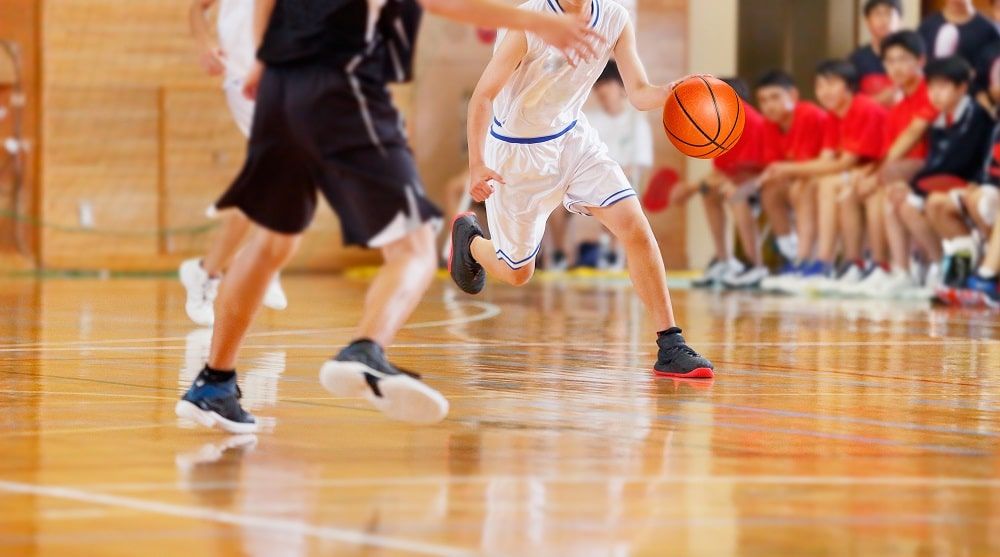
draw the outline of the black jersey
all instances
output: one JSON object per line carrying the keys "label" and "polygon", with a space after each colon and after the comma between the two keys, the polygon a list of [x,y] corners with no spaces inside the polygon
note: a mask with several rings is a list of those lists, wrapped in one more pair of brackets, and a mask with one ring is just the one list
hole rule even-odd
{"label": "black jersey", "polygon": [[991,148],[995,123],[991,115],[970,97],[965,97],[954,114],[941,114],[933,124],[929,133],[930,139],[930,152],[925,166],[914,179],[914,184],[919,184],[924,178],[943,175],[954,177],[968,183],[980,180],[985,161]]}
{"label": "black jersey", "polygon": [[406,81],[412,77],[413,50],[422,11],[416,0],[277,0],[258,55],[265,64],[275,66],[292,66],[316,64],[348,68],[362,76],[385,81]]}
{"label": "black jersey", "polygon": [[[982,14],[977,12],[971,20],[961,25],[956,26],[949,24],[941,12],[937,12],[924,19],[919,28],[919,32],[927,46],[930,58],[940,58],[956,55],[963,56],[973,67],[979,62],[982,51],[993,43],[1000,41],[1000,32],[994,24]],[[957,30],[957,37],[954,36],[954,30]]]}
{"label": "black jersey", "polygon": [[860,79],[860,92],[869,95],[875,95],[894,85],[887,76],[883,62],[873,49],[871,44],[867,44],[858,48],[850,55],[849,60],[857,71]]}

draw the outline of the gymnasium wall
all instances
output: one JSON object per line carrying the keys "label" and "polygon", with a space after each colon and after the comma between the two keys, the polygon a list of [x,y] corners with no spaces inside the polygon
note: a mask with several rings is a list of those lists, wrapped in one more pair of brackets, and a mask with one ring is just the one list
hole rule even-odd
{"label": "gymnasium wall", "polygon": [[[36,211],[36,183],[38,156],[38,102],[39,86],[38,27],[39,3],[35,0],[3,0],[0,4],[0,39],[16,44],[21,60],[21,76],[15,69],[14,61],[5,52],[0,52],[0,106],[10,109],[15,84],[20,76],[20,84],[28,101],[23,112],[23,135],[21,139],[25,144],[26,160],[24,166],[23,188],[16,199],[14,190],[16,186],[10,158],[7,153],[0,153],[0,268],[28,268],[31,264],[31,256],[37,244],[36,228],[18,218],[16,214],[33,215]],[[14,136],[14,111],[9,109],[7,114],[0,118],[0,141]]]}
{"label": "gymnasium wall", "polygon": [[[217,80],[200,73],[186,23],[187,0],[48,0],[41,5],[44,112],[40,123],[44,137],[40,198],[40,261],[49,269],[163,270],[173,268],[181,259],[200,253],[213,230],[203,211],[239,169],[245,144],[231,122]],[[418,82],[399,91],[397,97],[406,110],[420,166],[431,194],[440,200],[444,181],[465,167],[464,103],[492,49],[475,30],[428,17],[418,51]],[[654,79],[667,82],[684,72],[686,0],[640,0],[639,44]],[[341,248],[337,222],[324,207],[293,266],[298,269],[327,270],[373,260],[373,254]],[[685,267],[683,210],[656,216],[653,224],[667,241],[664,251],[672,268]],[[680,159],[657,133],[657,161],[677,165]],[[657,130],[656,114],[649,115]]]}

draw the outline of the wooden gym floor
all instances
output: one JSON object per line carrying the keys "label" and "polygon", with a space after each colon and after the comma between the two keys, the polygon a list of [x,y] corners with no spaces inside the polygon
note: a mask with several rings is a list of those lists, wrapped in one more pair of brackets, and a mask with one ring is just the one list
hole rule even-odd
{"label": "wooden gym floor", "polygon": [[0,556],[208,555],[299,556],[475,555],[564,557],[786,555],[961,556],[1000,555],[1000,315],[940,310],[917,305],[808,300],[676,291],[677,314],[691,343],[716,361],[719,371],[714,383],[680,383],[651,377],[652,331],[629,288],[618,282],[536,280],[522,291],[492,285],[481,299],[460,296],[439,280],[391,352],[399,364],[421,372],[453,402],[450,418],[439,426],[418,428],[387,421],[360,401],[331,398],[317,384],[318,367],[350,334],[366,283],[361,279],[291,276],[286,282],[292,306],[284,313],[264,312],[247,344],[241,371],[246,403],[266,425],[260,435],[235,437],[177,422],[172,407],[201,362],[209,336],[188,324],[180,286],[169,280],[0,280]]}

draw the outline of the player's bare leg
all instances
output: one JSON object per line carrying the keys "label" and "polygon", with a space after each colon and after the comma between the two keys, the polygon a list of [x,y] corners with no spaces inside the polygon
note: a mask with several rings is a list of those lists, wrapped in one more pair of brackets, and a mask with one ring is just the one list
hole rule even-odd
{"label": "player's bare leg", "polygon": [[797,258],[800,263],[812,259],[817,233],[817,194],[815,190],[818,186],[813,182],[799,180],[792,185],[790,191],[795,210],[798,241]]}
{"label": "player's bare leg", "polygon": [[293,256],[300,242],[301,235],[286,235],[258,228],[253,234],[247,245],[234,260],[222,282],[215,306],[217,315],[208,364],[210,368],[218,370],[235,370],[238,351],[249,327],[260,308],[266,291],[272,278]]}
{"label": "player's bare leg", "polygon": [[715,250],[716,261],[727,262],[733,257],[731,247],[726,234],[726,223],[725,200],[718,187],[713,187],[702,195],[702,199],[707,221],[710,229]]}
{"label": "player's bare leg", "polygon": [[219,234],[211,244],[202,261],[202,267],[213,277],[221,276],[228,268],[245,240],[252,224],[239,210],[230,210],[224,212],[222,225]]}
{"label": "player's bare leg", "polygon": [[818,181],[815,193],[816,197],[818,222],[817,255],[817,260],[829,265],[834,264],[838,239],[838,212],[840,208],[838,198],[843,182],[843,175],[837,174],[823,178]]}
{"label": "player's bare leg", "polygon": [[687,347],[676,324],[666,280],[666,271],[657,241],[637,199],[633,196],[606,208],[591,207],[590,211],[621,243],[625,250],[628,269],[636,293],[645,306],[658,330],[659,357],[655,369],[661,375],[681,377],[704,378],[712,377],[712,363]]}
{"label": "player's bare leg", "polygon": [[527,262],[521,267],[514,269],[496,256],[497,253],[493,243],[481,236],[477,236],[472,240],[471,247],[472,254],[475,259],[485,270],[487,274],[513,286],[523,286],[532,278],[535,268],[535,263],[534,259]]}
{"label": "player's bare leg", "polygon": [[231,433],[251,433],[257,430],[256,420],[242,408],[239,401],[241,394],[237,383],[235,367],[237,355],[249,327],[260,308],[266,291],[273,275],[291,258],[299,243],[300,235],[283,235],[261,229],[256,231],[245,249],[237,256],[223,281],[216,304],[218,318],[215,322],[211,350],[207,364],[174,409],[177,415],[209,427],[217,426]]}
{"label": "player's bare leg", "polygon": [[371,339],[382,346],[388,346],[408,319],[430,285],[436,268],[436,260],[434,244],[435,235],[431,224],[426,224],[405,237],[381,248],[384,263],[367,291],[363,315],[358,326],[357,338]]}

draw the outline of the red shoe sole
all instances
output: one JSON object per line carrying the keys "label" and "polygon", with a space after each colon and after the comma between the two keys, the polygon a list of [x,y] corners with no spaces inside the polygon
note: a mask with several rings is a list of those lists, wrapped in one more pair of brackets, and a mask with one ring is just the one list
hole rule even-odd
{"label": "red shoe sole", "polygon": [[658,371],[654,369],[651,371],[658,377],[682,378],[687,379],[714,379],[714,373],[712,369],[708,368],[698,368],[696,369],[684,374],[666,373]]}
{"label": "red shoe sole", "polygon": [[[475,214],[470,211],[460,213],[455,216],[452,221],[450,230],[453,237],[453,232],[455,224],[460,217],[467,216],[474,216]],[[451,242],[451,243],[447,268],[450,274],[451,273],[453,264],[454,250],[455,250],[454,241]]]}

